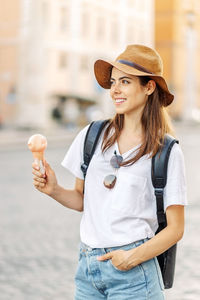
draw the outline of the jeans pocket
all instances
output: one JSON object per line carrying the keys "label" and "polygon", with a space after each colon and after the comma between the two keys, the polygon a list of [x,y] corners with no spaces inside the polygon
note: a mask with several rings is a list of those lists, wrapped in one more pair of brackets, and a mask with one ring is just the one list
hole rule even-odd
{"label": "jeans pocket", "polygon": [[143,271],[140,265],[139,265],[128,270],[121,270],[116,267],[112,262],[113,261],[109,260],[107,261],[108,267],[109,275],[112,279],[114,283],[115,281],[119,283],[121,281],[126,284],[133,286],[139,285],[146,286],[146,279]]}
{"label": "jeans pocket", "polygon": [[119,272],[126,273],[130,271],[132,269],[128,270],[121,270],[119,269],[113,264],[111,259],[109,259],[109,262],[114,269]]}

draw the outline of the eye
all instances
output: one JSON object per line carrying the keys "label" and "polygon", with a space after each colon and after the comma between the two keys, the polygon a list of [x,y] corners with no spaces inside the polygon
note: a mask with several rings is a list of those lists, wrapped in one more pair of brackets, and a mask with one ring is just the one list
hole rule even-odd
{"label": "eye", "polygon": [[113,86],[115,82],[114,80],[110,80],[110,86]]}
{"label": "eye", "polygon": [[130,82],[128,80],[124,79],[122,81],[123,84],[129,84]]}

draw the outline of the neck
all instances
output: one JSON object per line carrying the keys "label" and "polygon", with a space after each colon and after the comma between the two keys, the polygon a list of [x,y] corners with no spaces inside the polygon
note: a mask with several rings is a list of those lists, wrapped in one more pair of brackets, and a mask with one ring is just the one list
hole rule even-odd
{"label": "neck", "polygon": [[130,115],[126,115],[125,113],[124,118],[124,123],[123,130],[124,132],[133,134],[134,133],[135,135],[142,136],[142,131],[141,117]]}

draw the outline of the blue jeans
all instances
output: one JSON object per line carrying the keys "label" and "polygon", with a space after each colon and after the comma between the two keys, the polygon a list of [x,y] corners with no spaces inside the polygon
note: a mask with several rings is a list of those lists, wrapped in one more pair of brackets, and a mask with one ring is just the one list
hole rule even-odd
{"label": "blue jeans", "polygon": [[147,240],[142,240],[124,246],[108,248],[91,248],[81,242],[80,247],[79,261],[75,279],[76,289],[75,296],[75,300],[98,300],[102,299],[115,300],[164,300],[164,295],[163,291],[164,289],[163,282],[161,273],[157,258],[154,258],[143,263],[127,271],[122,271],[118,269],[113,265],[111,260],[103,261],[98,261],[97,257],[105,254],[111,251],[119,249],[128,250],[137,247]]}

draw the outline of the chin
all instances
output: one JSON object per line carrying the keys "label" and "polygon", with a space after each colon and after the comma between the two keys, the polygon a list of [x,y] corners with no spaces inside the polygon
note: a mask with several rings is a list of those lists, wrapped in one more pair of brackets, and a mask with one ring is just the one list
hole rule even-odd
{"label": "chin", "polygon": [[127,112],[127,109],[126,109],[122,107],[115,106],[115,109],[117,113],[123,113]]}
{"label": "chin", "polygon": [[116,109],[116,113],[119,114],[125,114],[123,115],[127,114],[128,115],[131,111],[124,109]]}
{"label": "chin", "polygon": [[127,113],[123,110],[116,109],[115,112],[118,114],[124,114]]}

